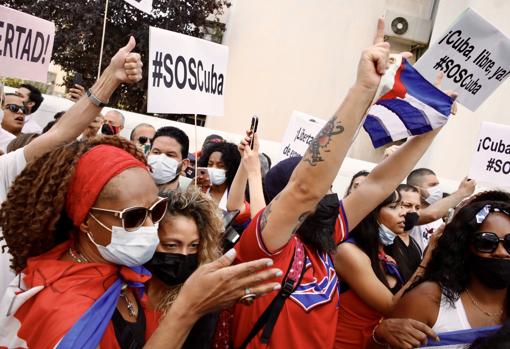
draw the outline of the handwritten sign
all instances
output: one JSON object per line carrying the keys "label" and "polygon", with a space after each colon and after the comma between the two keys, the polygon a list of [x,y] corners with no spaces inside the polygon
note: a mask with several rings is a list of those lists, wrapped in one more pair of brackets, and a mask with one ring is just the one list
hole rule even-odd
{"label": "handwritten sign", "polygon": [[303,156],[310,144],[326,122],[322,119],[317,118],[298,111],[293,111],[290,121],[281,142],[281,148],[279,152],[279,161],[290,157]]}

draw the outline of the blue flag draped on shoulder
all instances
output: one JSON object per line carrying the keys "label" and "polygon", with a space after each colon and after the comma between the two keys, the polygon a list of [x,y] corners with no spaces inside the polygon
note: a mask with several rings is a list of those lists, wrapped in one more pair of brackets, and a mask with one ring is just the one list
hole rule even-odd
{"label": "blue flag draped on shoulder", "polygon": [[429,339],[427,345],[421,348],[442,348],[447,349],[467,348],[475,340],[480,337],[484,337],[489,336],[496,333],[502,326],[493,326],[489,327],[485,327],[465,330],[462,330],[440,333],[437,334],[440,339],[439,343]]}
{"label": "blue flag draped on shoulder", "polygon": [[452,98],[437,88],[420,75],[405,58],[399,55],[391,55],[391,63],[388,69],[381,79],[376,96],[382,96],[369,108],[364,124],[364,128],[368,133],[375,148],[414,135],[422,134],[444,125],[448,120],[453,102]]}

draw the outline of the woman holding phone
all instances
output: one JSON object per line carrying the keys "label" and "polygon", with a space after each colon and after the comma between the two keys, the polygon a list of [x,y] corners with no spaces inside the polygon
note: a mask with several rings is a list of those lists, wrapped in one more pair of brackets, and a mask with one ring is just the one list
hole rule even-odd
{"label": "woman holding phone", "polygon": [[[204,151],[198,162],[199,167],[197,181],[202,190],[208,193],[221,209],[226,210],[227,200],[228,193],[240,164],[241,156],[235,144],[227,142],[223,143],[210,144]],[[202,168],[208,169],[206,174]]]}

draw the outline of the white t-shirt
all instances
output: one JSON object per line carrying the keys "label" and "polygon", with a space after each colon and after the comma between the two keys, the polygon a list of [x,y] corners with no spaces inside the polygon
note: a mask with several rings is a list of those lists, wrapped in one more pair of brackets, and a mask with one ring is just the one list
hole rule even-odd
{"label": "white t-shirt", "polygon": [[[24,149],[21,148],[13,152],[0,156],[0,204],[6,200],[9,188],[16,177],[26,166],[26,160],[24,154]],[[0,247],[0,299],[2,298],[9,283],[14,279],[15,275],[9,267],[10,263],[9,259],[11,258],[9,252],[2,253]],[[4,245],[6,241],[1,241],[0,245]],[[0,229],[0,237],[2,233]]]}
{"label": "white t-shirt", "polygon": [[36,133],[40,134],[42,133],[42,129],[38,123],[34,120],[33,115],[29,115],[25,116],[25,122],[22,131],[22,133]]}
{"label": "white t-shirt", "polygon": [[0,148],[5,154],[7,151],[7,147],[10,142],[17,137],[13,135],[13,134],[7,131],[2,128],[0,128]]}
{"label": "white t-shirt", "polygon": [[410,235],[415,239],[421,250],[423,252],[428,245],[431,234],[444,223],[442,219],[437,220],[423,225],[416,226],[411,230]]}

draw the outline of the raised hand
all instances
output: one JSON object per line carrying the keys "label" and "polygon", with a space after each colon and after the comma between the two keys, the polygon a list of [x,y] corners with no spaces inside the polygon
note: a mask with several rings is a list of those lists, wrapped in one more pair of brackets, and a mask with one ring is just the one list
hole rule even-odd
{"label": "raised hand", "polygon": [[459,185],[458,190],[462,195],[463,197],[467,197],[473,194],[475,190],[476,186],[476,181],[468,178],[469,177],[464,177],[460,184]]}
{"label": "raised hand", "polygon": [[242,165],[245,169],[247,173],[260,173],[260,162],[258,150],[259,148],[258,134],[254,134],[253,137],[254,146],[253,151],[247,143],[245,146],[242,155]]}
{"label": "raised hand", "polygon": [[136,47],[136,40],[131,36],[127,45],[119,49],[117,53],[112,58],[108,68],[112,69],[115,77],[119,83],[126,83],[131,84],[140,81],[142,77],[142,70],[143,64],[139,53],[130,52]]}
{"label": "raised hand", "polygon": [[85,91],[84,87],[78,84],[76,84],[74,85],[69,90],[69,99],[75,102],[79,100],[85,93]]}
{"label": "raised hand", "polygon": [[363,51],[358,65],[357,78],[356,83],[360,86],[375,93],[379,84],[381,76],[383,75],[387,67],[389,60],[389,51],[390,47],[389,43],[384,42],[384,19],[379,18],[377,26],[377,31],[373,42],[373,46]]}

